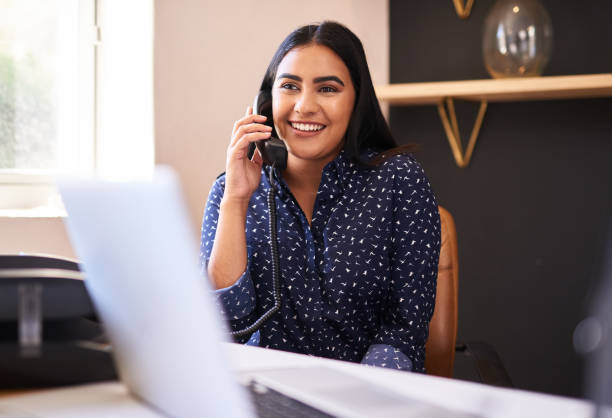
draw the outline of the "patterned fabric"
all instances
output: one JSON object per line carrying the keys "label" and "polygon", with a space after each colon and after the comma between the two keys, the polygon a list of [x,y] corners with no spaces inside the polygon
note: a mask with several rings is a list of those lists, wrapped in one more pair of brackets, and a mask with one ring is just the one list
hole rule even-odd
{"label": "patterned fabric", "polygon": [[[422,168],[410,155],[393,156],[374,169],[364,169],[352,164],[342,152],[324,168],[315,203],[311,226],[279,172],[275,172],[277,220],[280,258],[282,307],[254,335],[241,341],[265,347],[403,370],[424,371],[424,348],[434,307],[440,240],[440,225],[437,203]],[[219,303],[233,330],[246,328],[273,306],[271,255],[269,245],[267,194],[270,187],[268,177],[262,172],[261,183],[251,198],[246,221],[247,269],[234,285],[217,291]],[[200,258],[204,273],[212,249],[224,186],[225,176],[220,176],[211,188],[203,220]]]}

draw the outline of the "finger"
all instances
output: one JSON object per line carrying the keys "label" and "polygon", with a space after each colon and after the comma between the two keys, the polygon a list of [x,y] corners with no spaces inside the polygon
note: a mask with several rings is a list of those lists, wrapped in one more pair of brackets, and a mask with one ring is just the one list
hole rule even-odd
{"label": "finger", "polygon": [[245,116],[248,116],[252,114],[252,108],[251,106],[247,106],[247,107],[246,111]]}
{"label": "finger", "polygon": [[255,123],[256,122],[261,123],[268,119],[267,118],[267,117],[262,115],[250,114],[252,115],[247,115],[240,119],[235,122],[234,125],[232,132],[232,135],[234,135],[236,131],[240,126],[251,123]]}
{"label": "finger", "polygon": [[269,140],[271,133],[269,132],[255,132],[244,135],[232,146],[230,148],[229,155],[238,155],[238,158],[243,158],[246,154],[247,149],[249,144],[256,141],[263,140]]}
{"label": "finger", "polygon": [[262,132],[270,132],[272,131],[272,127],[263,124],[257,123],[251,123],[249,124],[241,125],[236,132],[235,136],[241,136],[248,133],[257,132],[261,131]]}
{"label": "finger", "polygon": [[252,162],[260,166],[263,164],[263,159],[259,151],[260,150],[256,148],[251,159]]}
{"label": "finger", "polygon": [[258,132],[271,132],[272,128],[266,125],[255,123],[250,123],[252,124],[243,125],[238,128],[234,134],[230,142],[230,146],[234,144],[243,136],[249,133]]}

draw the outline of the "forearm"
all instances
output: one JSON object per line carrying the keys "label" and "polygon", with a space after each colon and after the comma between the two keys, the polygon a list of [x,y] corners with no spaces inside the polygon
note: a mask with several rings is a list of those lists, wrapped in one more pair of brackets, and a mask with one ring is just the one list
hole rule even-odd
{"label": "forearm", "polygon": [[208,265],[208,274],[215,287],[219,289],[233,285],[239,278],[245,270],[247,263],[246,236],[245,231],[246,214],[248,206],[248,201],[234,200],[223,198],[220,205],[219,215],[217,229]]}

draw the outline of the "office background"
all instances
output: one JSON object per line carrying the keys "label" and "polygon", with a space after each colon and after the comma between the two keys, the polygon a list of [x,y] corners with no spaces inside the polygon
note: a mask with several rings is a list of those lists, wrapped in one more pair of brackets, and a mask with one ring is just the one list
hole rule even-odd
{"label": "office background", "polygon": [[[459,243],[460,272],[459,319],[459,341],[485,340],[495,346],[517,387],[564,395],[581,396],[583,363],[572,347],[572,331],[584,315],[593,286],[599,278],[604,240],[612,209],[612,99],[602,99],[497,103],[489,104],[471,164],[463,170],[456,166],[435,107],[393,107],[389,115],[392,131],[401,142],[416,142],[422,146],[418,156],[429,176],[440,203],[455,216]],[[438,2],[390,0],[390,81],[396,83],[490,78],[483,64],[481,49],[481,32],[484,19],[494,0],[476,0],[469,20],[459,20],[451,7],[445,8]],[[612,72],[612,4],[605,0],[584,2],[539,0],[550,14],[554,30],[554,48],[545,76]],[[461,135],[466,144],[478,110],[478,103],[456,102]]]}
{"label": "office background", "polygon": [[[155,163],[171,165],[178,173],[183,183],[183,190],[191,217],[195,240],[198,236],[206,196],[215,178],[224,170],[226,150],[234,121],[243,116],[247,106],[252,103],[270,59],[281,41],[294,29],[301,25],[330,18],[343,22],[359,35],[365,46],[375,84],[387,83],[389,74],[389,48],[388,1],[352,0],[312,0],[305,4],[301,2],[243,0],[228,2],[212,0],[152,0],[154,4],[154,77]],[[0,253],[22,251],[74,256],[62,219],[55,217],[0,217],[0,227],[3,237],[0,241]]]}
{"label": "office background", "polygon": [[[599,272],[605,221],[612,208],[610,193],[612,134],[610,99],[490,104],[470,168],[456,168],[435,107],[391,108],[391,128],[401,141],[422,144],[418,159],[423,163],[442,204],[455,215],[459,235],[460,277],[459,340],[487,340],[497,348],[518,388],[580,396],[582,364],[571,348],[571,333],[584,312],[589,294]],[[154,81],[156,162],[172,165],[182,178],[196,242],[207,191],[217,174],[223,171],[227,143],[232,125],[252,100],[267,65],[278,44],[295,26],[325,19],[336,19],[348,25],[363,40],[375,84],[487,78],[480,51],[482,21],[493,0],[476,0],[470,19],[459,20],[450,1],[352,0],[289,2],[283,0],[224,2],[209,0],[155,0]],[[611,33],[609,22],[612,6],[605,0],[583,3],[540,0],[550,12],[555,31],[555,49],[545,73],[549,75],[612,72]],[[61,218],[0,218],[0,253],[23,251],[74,256]],[[461,104],[458,109],[463,138],[467,137],[476,112],[475,104]]]}

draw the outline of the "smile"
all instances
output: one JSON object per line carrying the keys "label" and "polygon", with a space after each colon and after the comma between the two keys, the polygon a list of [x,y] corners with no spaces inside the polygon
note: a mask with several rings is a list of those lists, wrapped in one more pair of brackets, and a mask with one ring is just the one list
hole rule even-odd
{"label": "smile", "polygon": [[292,128],[293,128],[300,131],[307,132],[314,132],[322,130],[325,126],[325,125],[314,123],[289,122]]}

